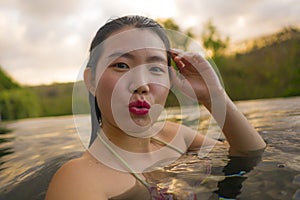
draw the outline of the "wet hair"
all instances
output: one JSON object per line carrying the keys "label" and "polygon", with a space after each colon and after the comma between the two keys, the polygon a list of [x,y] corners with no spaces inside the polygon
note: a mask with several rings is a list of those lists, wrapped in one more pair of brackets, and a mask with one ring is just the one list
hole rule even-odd
{"label": "wet hair", "polygon": [[[109,38],[111,34],[126,27],[139,28],[146,28],[156,33],[163,42],[165,46],[167,54],[167,58],[168,66],[170,66],[171,62],[171,56],[169,52],[170,48],[170,43],[165,31],[161,25],[152,19],[143,16],[135,15],[131,15],[122,17],[119,18],[111,19],[98,30],[96,34],[91,43],[89,51],[90,51],[90,60],[96,59],[91,57],[93,56],[93,50],[95,50],[97,46],[103,42],[108,38]],[[97,136],[97,132],[100,126],[101,122],[101,112],[97,103],[96,97],[89,93],[89,100],[91,112],[91,121],[92,125],[91,138],[89,144],[90,147]],[[87,67],[91,67],[94,72],[96,65],[91,65],[90,66],[88,62]]]}

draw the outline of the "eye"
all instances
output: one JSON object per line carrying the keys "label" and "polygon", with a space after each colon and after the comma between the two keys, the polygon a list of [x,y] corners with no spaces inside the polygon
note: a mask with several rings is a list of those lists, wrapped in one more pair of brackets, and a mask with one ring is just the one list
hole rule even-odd
{"label": "eye", "polygon": [[150,67],[149,71],[154,72],[152,73],[160,74],[165,73],[165,71],[162,67],[154,66],[152,67]]}
{"label": "eye", "polygon": [[127,64],[123,63],[116,63],[111,66],[117,69],[118,70],[122,70],[120,71],[127,70],[129,69],[129,66]]}

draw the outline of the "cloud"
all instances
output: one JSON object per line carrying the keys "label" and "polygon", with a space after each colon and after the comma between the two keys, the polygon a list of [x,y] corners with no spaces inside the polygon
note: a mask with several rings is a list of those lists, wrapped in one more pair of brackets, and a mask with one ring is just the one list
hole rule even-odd
{"label": "cloud", "polygon": [[59,18],[71,14],[75,11],[79,9],[81,5],[85,1],[75,0],[62,0],[64,1],[58,0],[39,1],[33,0],[28,0],[24,1],[22,0],[18,0],[16,6],[22,15],[27,15],[39,20],[50,20]]}
{"label": "cloud", "polygon": [[228,36],[239,37],[238,35],[241,30],[238,30],[237,23],[239,17],[243,16],[244,21],[251,12],[255,6],[261,2],[261,0],[245,1],[236,0],[226,1],[212,0],[208,1],[204,0],[186,1],[175,0],[177,6],[177,10],[180,11],[175,19],[179,23],[185,25],[185,20],[190,18],[193,19],[193,25],[192,27],[196,33],[196,34],[200,34],[202,32],[204,24],[210,20],[214,21],[212,22],[224,36]]}
{"label": "cloud", "polygon": [[[300,5],[297,0],[289,0],[285,1],[277,0],[261,0],[245,1],[235,0],[225,1],[213,0],[207,1],[203,0],[193,1],[185,1],[175,0],[177,6],[179,11],[176,21],[184,24],[186,19],[193,18],[195,22],[193,28],[199,34],[202,30],[204,23],[212,18],[213,22],[223,35],[230,36],[233,41],[237,41],[246,39],[256,37],[262,34],[269,34],[279,30],[284,26],[293,25],[300,25],[300,19],[298,16],[300,12]],[[240,22],[242,18],[243,23]]]}
{"label": "cloud", "polygon": [[211,18],[219,19],[219,20],[232,18],[233,16],[240,15],[246,12],[254,5],[259,2],[258,0],[250,1],[246,1],[234,0],[228,1],[212,0],[208,1],[204,0],[192,1],[187,1],[175,0],[177,6],[181,16],[195,15],[199,16],[199,18],[203,17],[204,19]]}
{"label": "cloud", "polygon": [[122,0],[117,1],[107,0],[91,0],[87,1],[79,0],[46,0],[42,1],[30,0],[1,0],[0,5],[0,64],[19,81],[23,83],[31,83],[59,81],[68,76],[70,81],[70,73],[75,75],[87,56],[89,45],[98,28],[104,24],[111,17],[122,16],[128,14],[136,14],[145,15],[154,18],[161,18],[172,17],[182,27],[187,28],[191,26],[196,34],[200,34],[204,23],[211,19],[223,36],[230,36],[233,41],[241,40],[272,32],[289,25],[299,25],[300,5],[297,0],[256,0],[250,1],[230,0],[226,1],[214,0],[189,0],[185,1],[177,0],[153,0],[149,1],[137,0],[128,1]]}
{"label": "cloud", "polygon": [[296,17],[300,11],[300,5],[298,2],[294,1],[287,1],[273,0],[270,0],[262,2],[256,6],[254,12],[251,16],[252,21],[258,23],[258,24],[267,22],[267,24],[271,24],[275,26],[281,25],[289,25],[294,23],[298,23],[298,25],[300,21],[300,17]]}
{"label": "cloud", "polygon": [[[49,82],[54,81],[59,78],[57,72],[66,71],[62,69],[73,70],[84,61],[85,52],[87,48],[82,41],[80,28],[82,21],[77,22],[72,19],[73,15],[76,15],[80,6],[80,1],[74,1],[70,0],[58,2],[54,1],[20,1],[3,2],[0,9],[4,11],[0,15],[0,51],[3,52],[0,56],[0,63],[8,72],[12,74],[14,78],[23,83],[28,83]],[[66,80],[71,81],[68,73],[65,73]],[[50,76],[54,74],[58,76]]]}

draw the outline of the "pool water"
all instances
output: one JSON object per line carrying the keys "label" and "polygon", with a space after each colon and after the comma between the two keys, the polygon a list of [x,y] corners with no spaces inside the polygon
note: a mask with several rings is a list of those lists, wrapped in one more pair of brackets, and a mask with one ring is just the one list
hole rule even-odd
{"label": "pool water", "polygon": [[[267,99],[235,102],[239,109],[243,112],[250,122],[259,132],[267,143],[267,147],[260,157],[259,155],[246,158],[229,158],[226,147],[216,148],[204,158],[194,154],[185,155],[171,165],[147,175],[149,182],[155,184],[176,199],[287,199],[300,199],[300,96],[290,98]],[[74,157],[78,157],[85,150],[77,133],[77,129],[74,125],[73,116],[65,116],[61,117],[55,117],[28,119],[2,123],[12,132],[0,135],[0,199],[10,200],[43,199],[48,184],[53,174],[62,163]],[[204,113],[200,121],[201,130],[207,128],[209,117]],[[173,108],[171,112],[176,120],[179,110]],[[186,120],[190,120],[191,127],[196,120],[186,115]],[[212,131],[216,132],[220,131],[217,127],[213,127]],[[88,119],[88,115],[81,117]]]}

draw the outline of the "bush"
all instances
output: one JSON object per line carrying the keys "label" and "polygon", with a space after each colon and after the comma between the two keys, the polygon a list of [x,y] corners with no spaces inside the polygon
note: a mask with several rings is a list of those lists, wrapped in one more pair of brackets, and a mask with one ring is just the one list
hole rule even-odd
{"label": "bush", "polygon": [[13,89],[1,91],[0,96],[0,111],[1,119],[4,120],[10,120],[23,118],[32,117],[37,117],[40,113],[40,106],[38,102],[37,97],[31,92],[25,89],[17,88],[19,89]]}

